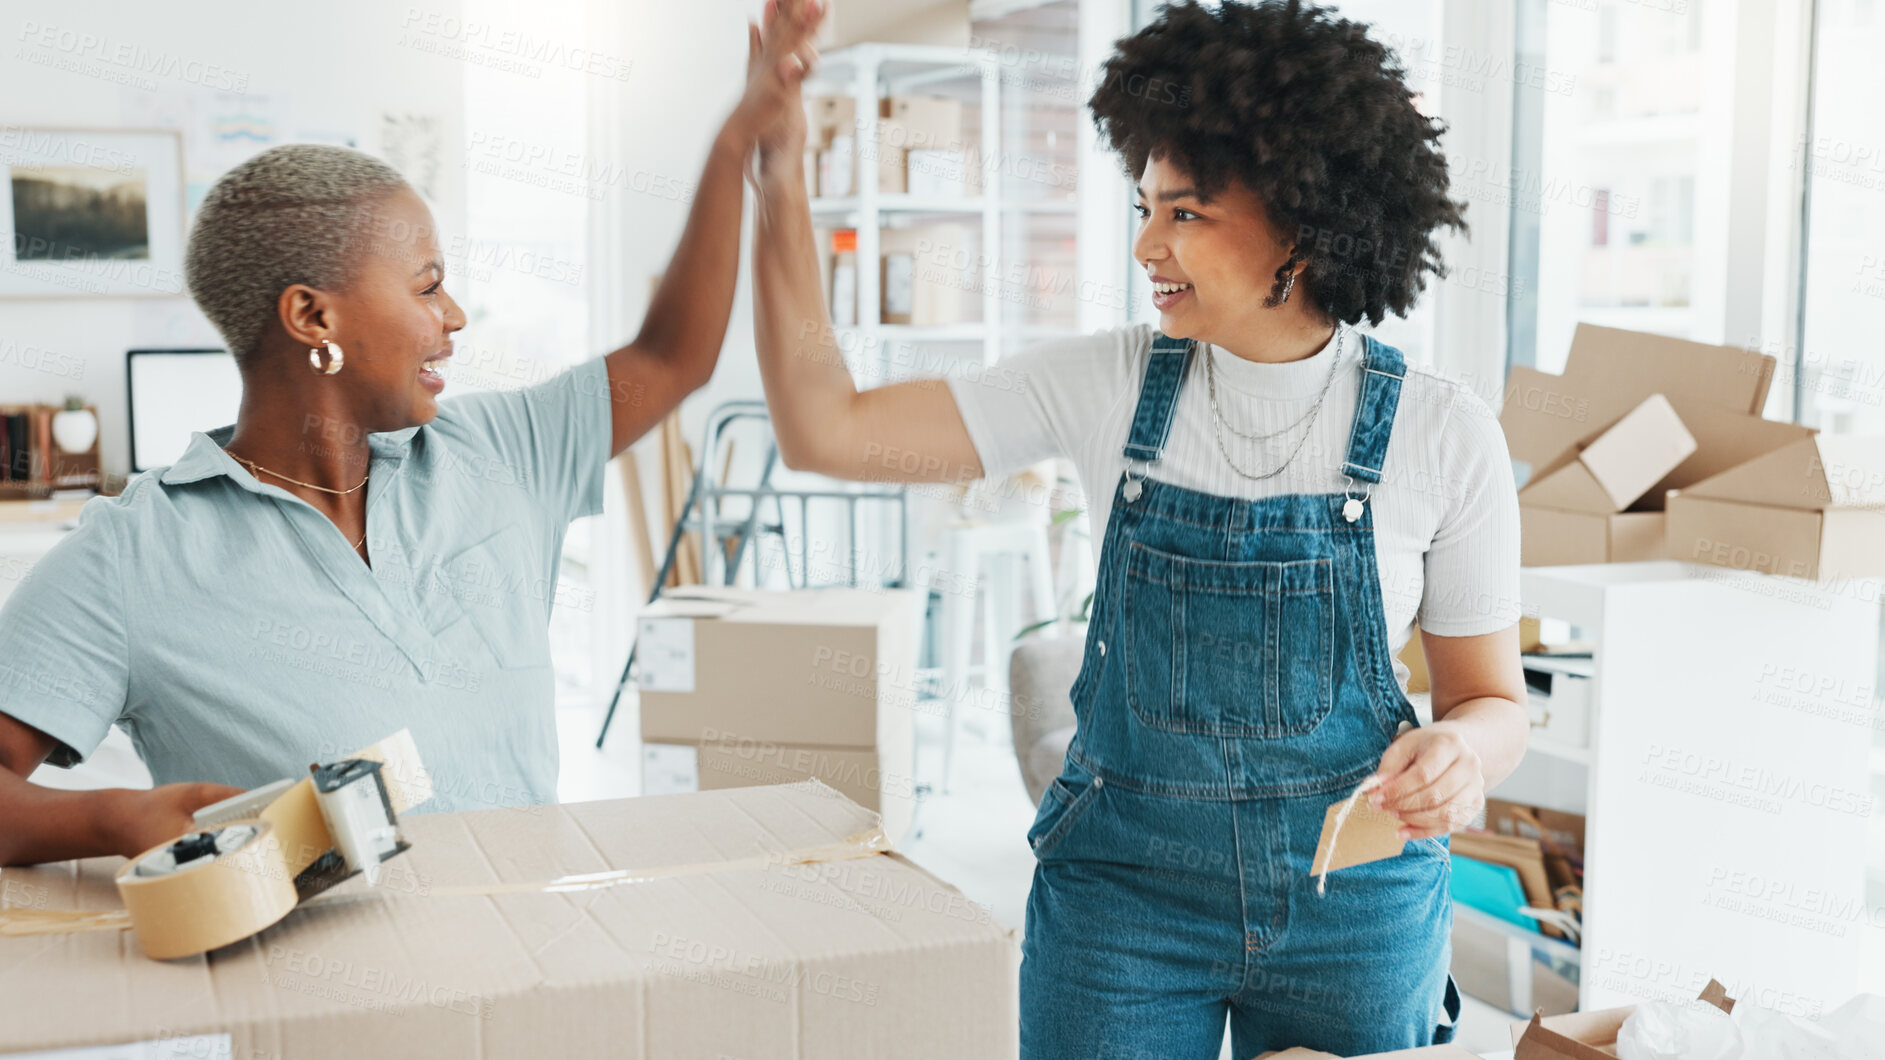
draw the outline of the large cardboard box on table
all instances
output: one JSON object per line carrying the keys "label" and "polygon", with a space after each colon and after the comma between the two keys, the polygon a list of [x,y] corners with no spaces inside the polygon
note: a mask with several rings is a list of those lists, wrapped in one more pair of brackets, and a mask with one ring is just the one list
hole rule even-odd
{"label": "large cardboard box on table", "polygon": [[1885,437],[1812,435],[1703,480],[1668,499],[1667,547],[1671,558],[1812,580],[1885,575]]}
{"label": "large cardboard box on table", "polygon": [[[150,961],[122,931],[0,938],[0,1053],[165,1040],[171,1051],[84,1054],[249,1057],[734,1057],[771,1060],[841,1057],[1013,1057],[1017,1051],[1017,946],[1014,937],[953,888],[886,848],[874,815],[820,784],[806,784],[665,797],[407,817],[401,826],[413,849],[385,865],[381,887],[369,890],[357,876],[252,938],[185,961]],[[121,906],[110,876],[123,859],[110,858],[6,871],[5,903],[101,911]]]}
{"label": "large cardboard box on table", "polygon": [[883,815],[886,831],[896,840],[907,829],[913,806],[915,679],[923,601],[916,591],[837,588],[785,592],[699,586],[674,589],[642,611],[639,624],[638,677],[642,739],[648,747],[646,776],[692,777],[701,790],[817,778]]}
{"label": "large cardboard box on table", "polygon": [[1561,376],[1519,366],[1511,370],[1500,420],[1512,458],[1532,465],[1532,477],[1520,492],[1522,563],[1529,565],[1636,561],[1663,558],[1667,536],[1664,508],[1667,491],[1685,487],[1812,434],[1812,429],[1760,418],[1777,363],[1773,357],[1756,352],[1579,323]]}

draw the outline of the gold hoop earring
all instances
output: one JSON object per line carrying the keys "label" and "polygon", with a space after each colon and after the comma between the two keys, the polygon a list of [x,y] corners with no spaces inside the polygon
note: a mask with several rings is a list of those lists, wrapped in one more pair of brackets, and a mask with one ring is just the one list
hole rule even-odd
{"label": "gold hoop earring", "polygon": [[321,348],[311,348],[309,354],[310,368],[317,374],[331,375],[340,372],[344,365],[344,352],[338,344],[330,340],[324,340],[324,345],[329,355],[329,363],[324,367],[321,362]]}

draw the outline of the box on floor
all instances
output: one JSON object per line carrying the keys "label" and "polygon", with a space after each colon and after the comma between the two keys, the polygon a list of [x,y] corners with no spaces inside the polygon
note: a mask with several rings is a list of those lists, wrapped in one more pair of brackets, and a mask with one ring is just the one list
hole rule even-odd
{"label": "box on floor", "polygon": [[837,588],[785,592],[709,587],[676,588],[642,611],[639,624],[638,679],[646,790],[663,792],[692,779],[702,790],[817,777],[883,814],[886,831],[899,840],[910,821],[914,795],[914,722],[917,657],[923,602],[917,591]]}
{"label": "box on floor", "polygon": [[[1513,1021],[1510,1025],[1515,1060],[1608,1060],[1617,1056],[1616,1045],[1621,1026],[1636,1007],[1632,1005],[1598,1010],[1573,1012],[1549,1017],[1536,1014],[1528,1021]],[[1735,1003],[1720,982],[1711,979],[1698,996],[1700,1000],[1731,1014]]]}
{"label": "box on floor", "polygon": [[1519,366],[1511,370],[1500,420],[1512,458],[1532,465],[1532,477],[1520,492],[1522,563],[1536,565],[1638,561],[1663,558],[1666,548],[1665,495],[1812,434],[1812,429],[1760,418],[1777,364],[1773,356],[1737,349],[1579,323],[1561,376]]}
{"label": "box on floor", "polygon": [[[385,865],[382,886],[368,891],[358,877],[251,939],[185,961],[149,961],[119,932],[0,938],[0,991],[8,1000],[0,1053],[155,1041],[224,1057],[735,1056],[746,1058],[1013,1056],[1017,1050],[1017,940],[959,892],[884,847],[875,816],[820,784],[805,784],[678,796],[409,817],[401,823],[413,849]],[[107,858],[7,871],[6,903],[77,909],[118,908],[111,874],[123,859]]]}
{"label": "box on floor", "polygon": [[1812,580],[1885,575],[1885,437],[1812,435],[1697,482],[1668,498],[1667,546],[1671,558]]}

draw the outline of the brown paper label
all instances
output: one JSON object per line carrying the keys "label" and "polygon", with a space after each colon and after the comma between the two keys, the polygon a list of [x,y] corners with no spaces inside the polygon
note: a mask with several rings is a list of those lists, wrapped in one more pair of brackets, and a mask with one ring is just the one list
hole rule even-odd
{"label": "brown paper label", "polygon": [[1400,855],[1406,841],[1398,837],[1398,830],[1404,825],[1394,814],[1373,808],[1365,796],[1356,800],[1340,830],[1333,855],[1325,867],[1324,858],[1329,855],[1329,847],[1338,815],[1347,799],[1333,803],[1326,812],[1319,841],[1311,867],[1312,875]]}

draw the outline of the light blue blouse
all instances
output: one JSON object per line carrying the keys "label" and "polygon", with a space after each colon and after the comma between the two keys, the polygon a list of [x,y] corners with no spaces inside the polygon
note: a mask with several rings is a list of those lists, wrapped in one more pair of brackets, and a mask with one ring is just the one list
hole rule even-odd
{"label": "light blue blouse", "polygon": [[[527,388],[444,397],[432,423],[367,437],[372,454],[366,500],[368,565],[333,523],[303,499],[255,476],[223,451],[234,425],[196,433],[178,462],[133,477],[119,496],[88,500],[74,529],[39,562],[0,609],[0,709],[60,741],[51,761],[67,767],[92,754],[114,722],[124,727],[158,783],[203,780],[249,787],[306,773],[309,764],[338,758],[409,727],[438,794],[424,809],[442,811],[553,802],[558,768],[548,621],[557,593],[561,546],[571,520],[600,512],[613,431],[606,362],[597,358]],[[341,443],[313,421],[304,431],[309,446]]]}

